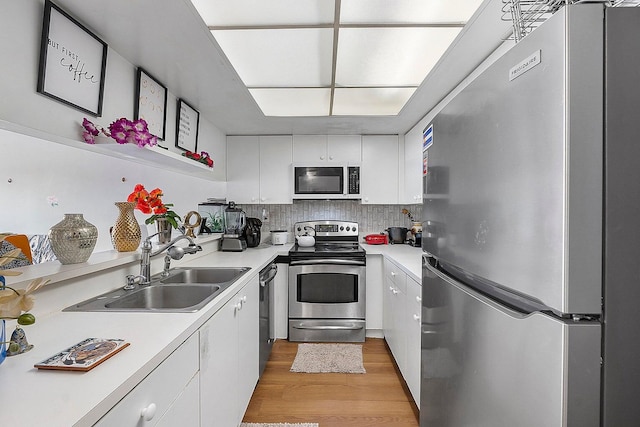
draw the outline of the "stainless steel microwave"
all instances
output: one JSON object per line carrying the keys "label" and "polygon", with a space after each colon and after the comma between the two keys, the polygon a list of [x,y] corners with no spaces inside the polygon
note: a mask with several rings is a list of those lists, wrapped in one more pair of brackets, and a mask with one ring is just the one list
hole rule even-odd
{"label": "stainless steel microwave", "polygon": [[304,165],[294,164],[293,168],[294,188],[293,199],[360,199],[360,165],[331,164],[309,165]]}

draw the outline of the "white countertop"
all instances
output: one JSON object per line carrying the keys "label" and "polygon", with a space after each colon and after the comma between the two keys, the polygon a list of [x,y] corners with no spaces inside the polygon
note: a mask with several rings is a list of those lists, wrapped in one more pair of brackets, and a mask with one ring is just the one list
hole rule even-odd
{"label": "white countertop", "polygon": [[421,283],[422,269],[421,258],[422,252],[420,247],[415,247],[405,244],[372,245],[365,243],[360,243],[368,255],[373,255],[377,254],[385,256],[389,258],[397,264],[409,275],[413,277],[413,279]]}
{"label": "white countertop", "polygon": [[[62,312],[58,311],[39,317],[35,325],[24,327],[29,342],[36,345],[30,352],[14,357],[8,357],[0,367],[0,411],[3,425],[22,426],[90,426],[96,422],[220,308],[246,283],[278,255],[286,255],[291,244],[279,246],[264,245],[241,252],[214,252],[180,264],[182,266],[220,266],[251,267],[250,271],[217,298],[196,313],[182,313]],[[127,348],[96,368],[85,373],[66,371],[38,370],[32,365],[88,337],[107,338],[122,338],[132,344]],[[421,250],[407,245],[362,245],[368,253],[388,256],[419,282],[421,274]],[[58,290],[69,305],[84,299],[75,296],[74,285]],[[7,335],[11,334],[16,322],[7,322]],[[88,275],[83,286],[90,286],[92,275]]]}

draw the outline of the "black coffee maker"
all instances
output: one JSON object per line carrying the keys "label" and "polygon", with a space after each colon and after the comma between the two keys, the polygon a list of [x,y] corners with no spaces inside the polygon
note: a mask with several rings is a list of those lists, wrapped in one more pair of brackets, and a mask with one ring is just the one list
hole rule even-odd
{"label": "black coffee maker", "polygon": [[246,226],[243,232],[243,236],[246,241],[248,247],[255,247],[259,245],[261,240],[261,229],[262,223],[260,219],[256,218],[246,218]]}

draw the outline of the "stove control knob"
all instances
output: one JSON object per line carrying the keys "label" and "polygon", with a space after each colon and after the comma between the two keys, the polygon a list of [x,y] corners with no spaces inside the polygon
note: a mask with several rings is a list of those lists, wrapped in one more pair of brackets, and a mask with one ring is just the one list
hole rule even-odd
{"label": "stove control knob", "polygon": [[344,226],[340,226],[340,231],[344,231]]}
{"label": "stove control knob", "polygon": [[301,232],[301,227],[298,227],[297,230],[299,232]]}
{"label": "stove control knob", "polygon": [[346,228],[347,233],[349,230],[350,232],[350,228],[348,225]]}
{"label": "stove control knob", "polygon": [[352,230],[355,234],[356,231],[356,227],[353,227]]}

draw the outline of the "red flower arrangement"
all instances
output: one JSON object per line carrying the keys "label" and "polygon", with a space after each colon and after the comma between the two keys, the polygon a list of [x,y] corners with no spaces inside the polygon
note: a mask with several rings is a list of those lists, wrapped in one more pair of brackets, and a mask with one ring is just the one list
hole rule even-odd
{"label": "red flower arrangement", "polygon": [[152,216],[145,220],[145,224],[151,224],[160,218],[166,218],[173,228],[178,228],[178,223],[177,221],[182,219],[173,210],[167,209],[174,206],[171,204],[165,204],[162,200],[163,193],[161,189],[157,188],[149,192],[145,188],[142,184],[138,184],[134,187],[134,191],[128,196],[127,202],[136,202],[136,208],[145,214],[153,214]]}
{"label": "red flower arrangement", "polygon": [[206,165],[211,168],[213,168],[214,164],[213,160],[207,152],[203,151],[199,154],[194,152],[188,151],[185,152],[181,154],[186,157]]}

